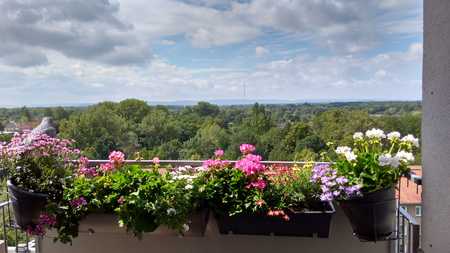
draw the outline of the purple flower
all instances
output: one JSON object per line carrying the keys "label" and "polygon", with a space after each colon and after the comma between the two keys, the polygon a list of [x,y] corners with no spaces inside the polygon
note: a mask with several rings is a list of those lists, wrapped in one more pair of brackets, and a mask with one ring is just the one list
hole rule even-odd
{"label": "purple flower", "polygon": [[240,148],[241,153],[245,155],[253,153],[256,149],[254,145],[248,144],[242,144],[241,143]]}
{"label": "purple flower", "polygon": [[87,202],[85,198],[81,196],[81,197],[74,199],[70,201],[70,205],[75,208],[77,208],[87,205]]}

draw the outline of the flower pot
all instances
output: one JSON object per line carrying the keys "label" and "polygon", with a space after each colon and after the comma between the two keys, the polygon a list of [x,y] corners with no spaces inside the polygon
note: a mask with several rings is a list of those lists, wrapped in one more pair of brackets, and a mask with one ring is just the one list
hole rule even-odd
{"label": "flower pot", "polygon": [[38,223],[40,214],[44,208],[47,202],[48,195],[40,193],[35,193],[24,190],[16,186],[8,179],[7,184],[8,190],[14,213],[16,223],[20,228],[25,229],[30,225]]}
{"label": "flower pot", "polygon": [[395,189],[393,187],[366,194],[361,197],[349,200],[339,202],[343,210],[350,221],[355,235],[362,240],[371,241],[387,240],[395,232],[396,206]]}
{"label": "flower pot", "polygon": [[221,215],[216,214],[217,223],[221,234],[229,234],[262,235],[291,236],[312,237],[315,235],[322,238],[327,238],[329,235],[330,226],[332,215],[336,212],[331,202],[327,202],[323,204],[323,210],[315,211],[309,211],[297,212],[290,210],[284,212],[289,216],[289,220],[284,220],[279,217],[275,217],[259,214],[248,215],[244,214],[235,216]]}
{"label": "flower pot", "polygon": [[[209,209],[205,208],[202,208],[192,214],[187,224],[189,226],[189,230],[185,232],[182,233],[183,236],[192,237],[200,237],[204,236],[209,217]],[[175,231],[165,226],[161,226],[153,232],[150,234],[157,235],[179,235],[178,231]]]}

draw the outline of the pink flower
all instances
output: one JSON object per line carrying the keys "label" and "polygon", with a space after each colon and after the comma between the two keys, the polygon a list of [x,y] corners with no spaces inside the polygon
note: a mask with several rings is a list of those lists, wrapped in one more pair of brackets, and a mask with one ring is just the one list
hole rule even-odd
{"label": "pink flower", "polygon": [[228,161],[220,160],[215,160],[209,159],[203,162],[203,167],[206,168],[210,169],[211,168],[217,169],[221,169],[228,166],[230,163]]}
{"label": "pink flower", "polygon": [[122,205],[125,201],[125,198],[123,196],[119,196],[121,197],[117,200],[118,204]]}
{"label": "pink flower", "polygon": [[92,167],[83,167],[78,170],[78,174],[86,177],[94,177],[98,176],[98,173],[96,168]]}
{"label": "pink flower", "polygon": [[240,146],[240,150],[242,154],[246,155],[247,154],[253,153],[256,149],[254,145],[248,144],[241,144]]}
{"label": "pink flower", "polygon": [[221,149],[217,149],[214,153],[214,154],[216,158],[220,158],[224,155],[224,151]]}
{"label": "pink flower", "polygon": [[46,232],[43,226],[39,224],[35,225],[31,225],[27,226],[26,231],[27,234],[31,236],[44,236]]}
{"label": "pink flower", "polygon": [[118,151],[114,151],[110,153],[109,158],[110,163],[114,165],[115,168],[120,167],[120,165],[124,162],[125,158],[125,156],[122,152]]}
{"label": "pink flower", "polygon": [[248,176],[260,173],[265,171],[266,167],[261,163],[262,157],[258,155],[248,154],[242,159],[236,162],[236,167],[242,171]]}
{"label": "pink flower", "polygon": [[248,185],[247,184],[247,188],[253,188],[251,187],[256,188],[262,190],[266,187],[266,182],[262,179],[257,179],[256,181],[252,182]]}
{"label": "pink flower", "polygon": [[106,164],[101,164],[100,166],[100,170],[102,170],[104,172],[110,172],[114,170],[114,168],[113,164],[109,163],[104,163]]}
{"label": "pink flower", "polygon": [[152,161],[155,165],[156,165],[160,164],[160,160],[159,157],[154,157]]}
{"label": "pink flower", "polygon": [[44,213],[42,214],[41,214],[39,218],[39,222],[41,225],[45,225],[52,226],[56,225],[56,218],[55,216]]}
{"label": "pink flower", "polygon": [[81,196],[82,197],[80,197],[76,199],[74,199],[70,201],[70,205],[75,208],[77,208],[87,205],[87,202],[85,198]]}
{"label": "pink flower", "polygon": [[88,166],[89,162],[89,159],[87,157],[83,156],[82,155],[79,159],[78,164],[79,162],[79,165],[84,167]]}

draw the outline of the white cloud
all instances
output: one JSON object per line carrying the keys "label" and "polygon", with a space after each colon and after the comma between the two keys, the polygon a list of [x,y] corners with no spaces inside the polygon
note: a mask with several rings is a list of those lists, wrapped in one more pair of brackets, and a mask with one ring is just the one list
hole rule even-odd
{"label": "white cloud", "polygon": [[268,54],[269,54],[269,50],[264,47],[260,46],[257,46],[255,49],[255,55],[258,57],[262,57]]}

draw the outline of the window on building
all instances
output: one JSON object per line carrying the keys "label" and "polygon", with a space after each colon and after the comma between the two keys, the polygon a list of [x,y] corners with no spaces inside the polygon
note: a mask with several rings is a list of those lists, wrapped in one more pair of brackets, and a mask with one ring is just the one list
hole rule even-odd
{"label": "window on building", "polygon": [[419,217],[421,216],[422,212],[421,206],[416,206],[415,209],[415,215]]}

